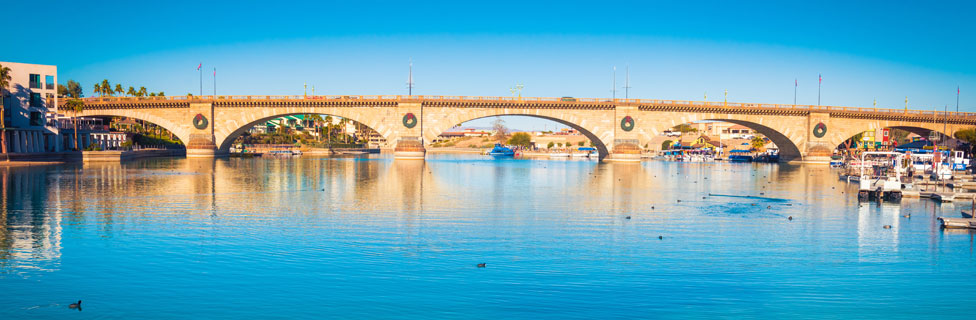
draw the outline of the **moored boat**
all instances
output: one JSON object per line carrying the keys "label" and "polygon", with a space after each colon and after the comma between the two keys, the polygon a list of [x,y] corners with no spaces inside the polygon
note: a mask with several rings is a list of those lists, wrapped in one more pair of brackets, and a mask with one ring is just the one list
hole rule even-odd
{"label": "moored boat", "polygon": [[490,151],[489,152],[488,154],[495,157],[511,157],[515,155],[515,152],[510,148],[503,146],[500,144],[495,144],[494,148]]}
{"label": "moored boat", "polygon": [[752,162],[753,158],[749,150],[731,150],[728,159],[729,162]]}

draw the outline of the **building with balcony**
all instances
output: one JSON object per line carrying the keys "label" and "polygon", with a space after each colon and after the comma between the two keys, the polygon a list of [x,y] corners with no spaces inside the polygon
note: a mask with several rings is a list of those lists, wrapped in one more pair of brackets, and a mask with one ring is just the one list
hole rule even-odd
{"label": "building with balcony", "polygon": [[11,80],[9,86],[0,91],[4,108],[4,127],[3,132],[6,144],[2,146],[2,152],[21,153],[55,152],[62,151],[58,142],[58,130],[52,121],[47,121],[48,114],[56,112],[58,102],[57,91],[57,67],[52,65],[43,65],[8,62],[0,62],[2,66],[10,69]]}

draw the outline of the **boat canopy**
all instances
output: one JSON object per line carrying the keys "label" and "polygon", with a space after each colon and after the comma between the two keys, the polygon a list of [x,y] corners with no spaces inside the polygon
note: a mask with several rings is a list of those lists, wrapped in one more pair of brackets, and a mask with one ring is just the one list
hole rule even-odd
{"label": "boat canopy", "polygon": [[595,151],[596,149],[592,147],[579,147],[578,150],[581,151]]}

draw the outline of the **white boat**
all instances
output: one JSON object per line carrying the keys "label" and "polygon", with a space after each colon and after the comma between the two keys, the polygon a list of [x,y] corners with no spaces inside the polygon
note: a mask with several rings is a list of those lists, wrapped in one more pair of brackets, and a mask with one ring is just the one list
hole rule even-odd
{"label": "white boat", "polygon": [[[861,154],[858,183],[859,182],[858,200],[862,201],[871,200],[877,200],[900,201],[902,197],[902,193],[903,185],[901,179],[902,175],[907,172],[910,162],[906,160],[904,154],[895,152],[865,152]],[[871,164],[869,167],[865,164]]]}
{"label": "white boat", "polygon": [[573,152],[572,157],[589,157],[590,155],[590,153],[574,153]]}
{"label": "white boat", "polygon": [[570,154],[566,152],[557,152],[553,153],[550,153],[549,156],[551,158],[557,158],[570,157]]}

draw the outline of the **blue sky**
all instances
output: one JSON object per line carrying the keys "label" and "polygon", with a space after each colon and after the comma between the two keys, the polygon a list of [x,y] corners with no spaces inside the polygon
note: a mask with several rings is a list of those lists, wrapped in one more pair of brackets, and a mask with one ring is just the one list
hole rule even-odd
{"label": "blue sky", "polygon": [[[876,98],[880,107],[903,108],[906,95],[912,108],[955,107],[956,85],[962,87],[960,110],[976,112],[976,25],[971,20],[976,7],[972,2],[873,1],[763,2],[693,1],[671,2],[522,2],[518,1],[466,2],[351,1],[335,2],[170,1],[164,2],[52,2],[51,11],[39,11],[32,2],[18,1],[4,5],[6,26],[22,26],[23,32],[6,32],[0,48],[0,60],[58,65],[61,83],[71,79],[81,82],[87,94],[94,82],[104,79],[173,95],[199,92],[198,62],[204,64],[204,95],[213,93],[213,68],[217,68],[218,94],[302,94],[304,83],[315,86],[316,94],[406,94],[407,60],[414,59],[415,94],[462,95],[510,95],[509,87],[523,82],[525,96],[610,97],[612,66],[617,66],[618,97],[624,96],[625,68],[630,68],[630,97],[693,100],[721,100],[725,89],[730,101],[792,103],[794,78],[798,80],[797,103],[817,104],[817,73],[823,73],[822,105],[870,106]],[[511,127],[542,127],[536,120],[508,119]],[[53,40],[37,41],[39,35],[51,35]]]}

